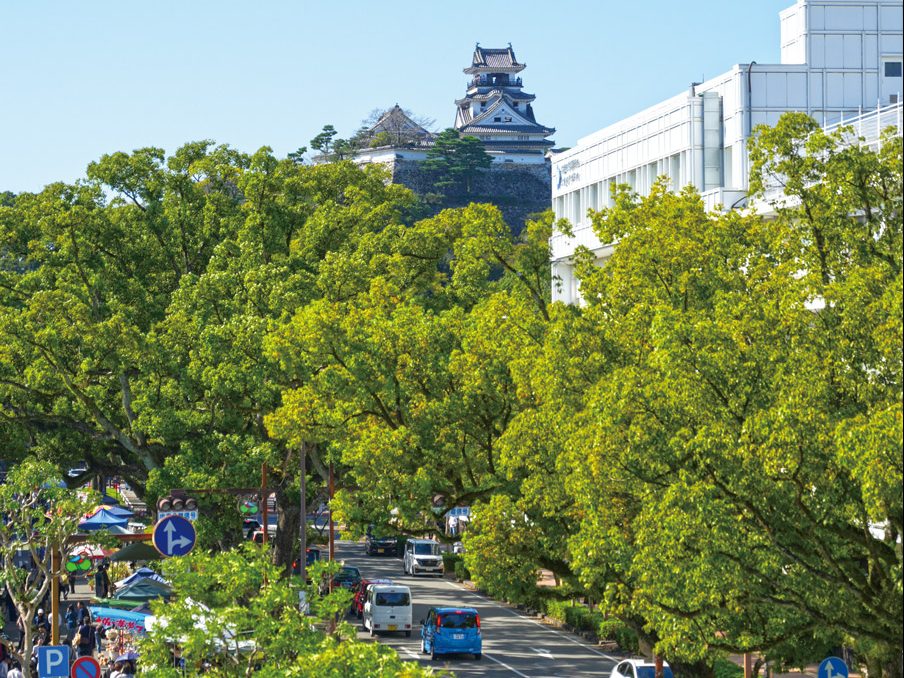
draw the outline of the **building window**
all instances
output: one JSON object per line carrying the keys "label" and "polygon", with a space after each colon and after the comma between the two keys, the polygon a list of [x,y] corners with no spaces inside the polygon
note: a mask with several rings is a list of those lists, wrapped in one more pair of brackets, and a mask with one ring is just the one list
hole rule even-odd
{"label": "building window", "polygon": [[889,61],[884,63],[884,73],[885,77],[902,77],[902,62],[898,61]]}
{"label": "building window", "polygon": [[493,121],[496,122],[501,122],[502,120],[502,118],[500,117],[494,117]]}

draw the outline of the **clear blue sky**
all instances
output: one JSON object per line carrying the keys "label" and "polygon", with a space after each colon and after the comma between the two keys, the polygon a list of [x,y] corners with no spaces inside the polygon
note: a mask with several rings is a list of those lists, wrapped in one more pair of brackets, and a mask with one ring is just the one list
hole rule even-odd
{"label": "clear blue sky", "polygon": [[372,110],[396,104],[436,120],[437,130],[453,124],[455,99],[463,94],[474,43],[493,48],[511,42],[524,70],[525,90],[538,96],[533,108],[540,122],[558,129],[553,138],[558,146],[572,146],[579,137],[686,89],[688,83],[726,71],[735,63],[779,61],[779,12],[794,0],[611,1],[594,0],[447,2],[421,1],[366,2],[362,0],[237,2],[225,0],[82,1],[0,0],[0,61],[4,68],[0,91],[0,190],[37,191],[49,182],[82,178],[86,165],[106,153],[156,145],[170,152],[186,141],[210,138],[248,152],[268,144],[280,157],[307,143],[328,122],[343,136],[349,136]]}

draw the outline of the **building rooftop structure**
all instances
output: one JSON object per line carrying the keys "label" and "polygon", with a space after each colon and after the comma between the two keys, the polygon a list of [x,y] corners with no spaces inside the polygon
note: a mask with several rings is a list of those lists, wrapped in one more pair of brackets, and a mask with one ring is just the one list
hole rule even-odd
{"label": "building rooftop structure", "polygon": [[757,124],[775,124],[786,111],[804,111],[827,127],[900,102],[902,86],[902,0],[799,0],[781,13],[781,64],[736,63],[730,70],[702,83],[693,83],[683,92],[580,139],[574,148],[552,155],[552,206],[557,219],[566,218],[573,225],[573,236],[557,233],[551,239],[551,262],[554,279],[553,298],[569,303],[580,302],[580,292],[570,259],[579,245],[589,248],[601,263],[611,254],[612,244],[599,242],[592,230],[587,210],[611,206],[611,188],[622,183],[645,196],[659,176],[666,175],[674,191],[690,184],[699,191],[709,209],[721,205],[728,208],[746,205],[748,185],[747,142]]}

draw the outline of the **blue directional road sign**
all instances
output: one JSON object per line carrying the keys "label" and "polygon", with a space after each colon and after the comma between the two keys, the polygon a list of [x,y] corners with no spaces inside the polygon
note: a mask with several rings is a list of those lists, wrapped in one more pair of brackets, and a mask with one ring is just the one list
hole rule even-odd
{"label": "blue directional road sign", "polygon": [[848,678],[849,673],[848,668],[844,661],[837,657],[828,657],[821,662],[818,669],[818,678]]}
{"label": "blue directional road sign", "polygon": [[38,670],[38,674],[39,678],[69,678],[69,658],[70,648],[67,646],[37,646]]}
{"label": "blue directional road sign", "polygon": [[196,539],[196,530],[190,521],[180,516],[171,515],[157,521],[155,525],[152,536],[154,546],[162,555],[168,557],[185,555],[193,549]]}

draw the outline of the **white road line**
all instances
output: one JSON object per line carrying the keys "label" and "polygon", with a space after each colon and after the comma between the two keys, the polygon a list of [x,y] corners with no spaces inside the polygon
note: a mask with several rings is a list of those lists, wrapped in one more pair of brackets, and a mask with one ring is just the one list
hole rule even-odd
{"label": "white road line", "polygon": [[476,597],[484,601],[488,604],[499,609],[503,610],[516,617],[522,620],[536,625],[545,630],[560,636],[565,639],[597,655],[605,658],[618,664],[620,660],[597,650],[580,641],[539,622],[529,618],[477,593],[447,580],[443,578],[443,582],[452,587]]}
{"label": "white road line", "polygon": [[507,664],[487,654],[482,654],[483,657],[492,661],[498,664],[506,669],[523,678],[529,678],[531,677],[513,668]]}

